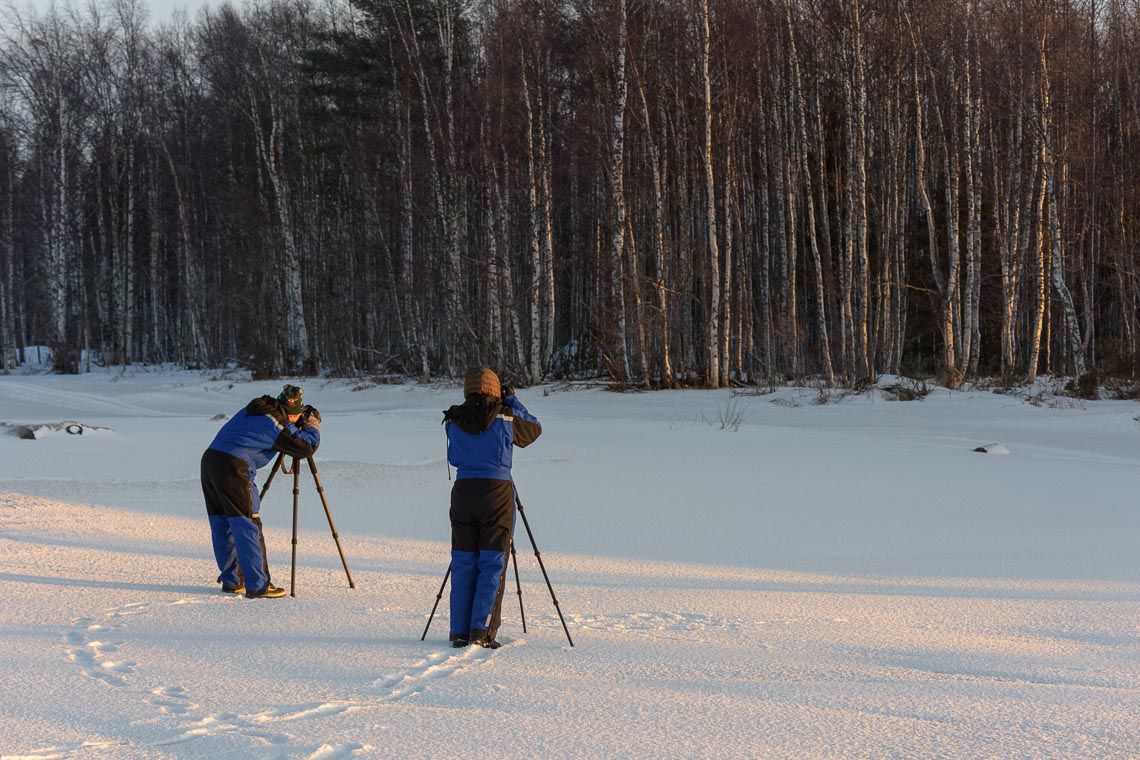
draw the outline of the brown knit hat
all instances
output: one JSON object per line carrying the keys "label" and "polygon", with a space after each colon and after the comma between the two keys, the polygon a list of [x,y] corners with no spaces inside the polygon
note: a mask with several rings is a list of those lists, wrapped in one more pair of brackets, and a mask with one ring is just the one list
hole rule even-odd
{"label": "brown knit hat", "polygon": [[497,398],[501,397],[501,387],[499,379],[493,371],[487,368],[474,368],[467,371],[464,382],[464,396],[467,397],[476,394],[480,394]]}

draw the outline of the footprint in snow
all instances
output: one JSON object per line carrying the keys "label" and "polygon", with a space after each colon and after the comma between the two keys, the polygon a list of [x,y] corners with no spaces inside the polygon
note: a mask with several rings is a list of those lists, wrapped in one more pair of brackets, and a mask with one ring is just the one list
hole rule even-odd
{"label": "footprint in snow", "polygon": [[162,714],[177,715],[184,715],[193,710],[198,709],[199,705],[193,703],[188,697],[184,688],[177,686],[163,686],[151,690],[151,696],[148,700],[151,704],[157,707]]}
{"label": "footprint in snow", "polygon": [[[494,650],[473,646],[459,650],[445,650],[435,652],[415,664],[404,673],[388,676],[373,683],[386,693],[379,698],[383,701],[396,701],[404,699],[424,691],[437,681],[463,672],[487,661]],[[511,640],[503,637],[502,642],[505,647]]]}
{"label": "footprint in snow", "polygon": [[[286,733],[269,730],[269,726],[280,723],[332,716],[357,709],[362,705],[346,702],[321,702],[315,703],[270,708],[253,714],[241,715],[230,713],[218,713],[181,725],[174,737],[156,743],[162,747],[183,743],[194,739],[225,734],[233,734],[257,740],[261,743],[297,749],[294,745],[296,738]],[[350,754],[362,745],[344,745]],[[348,753],[329,757],[348,757]]]}
{"label": "footprint in snow", "polygon": [[[369,749],[365,744],[343,744],[297,745],[295,736],[269,729],[275,724],[331,716],[363,707],[362,703],[332,701],[288,706],[277,706],[247,715],[224,713],[203,716],[200,706],[191,700],[185,688],[177,685],[166,685],[150,689],[144,699],[162,715],[179,717],[184,721],[170,738],[156,742],[155,746],[175,745],[201,737],[228,733],[248,737],[259,744],[288,749],[290,756],[302,756],[309,760],[342,760]],[[115,656],[126,643],[114,638],[113,632],[124,627],[127,619],[148,612],[152,605],[146,603],[131,603],[105,610],[101,619],[86,617],[73,619],[70,626],[63,634],[68,659],[81,667],[85,675],[116,687],[130,687],[129,678],[135,671],[136,663]],[[463,664],[448,665],[446,656],[424,660],[413,671],[415,679],[433,679],[460,670]],[[399,697],[426,687],[422,684],[410,692],[406,686],[386,699]],[[34,757],[60,757],[54,747],[50,752]],[[192,600],[178,600],[171,605],[197,603]],[[65,751],[71,752],[87,745],[77,745]]]}
{"label": "footprint in snow", "polygon": [[136,663],[131,661],[112,659],[112,655],[118,652],[124,642],[111,640],[103,636],[93,638],[108,629],[89,618],[79,618],[72,621],[72,628],[64,633],[68,659],[82,667],[85,675],[113,686],[124,686],[127,682],[125,676],[133,673]]}

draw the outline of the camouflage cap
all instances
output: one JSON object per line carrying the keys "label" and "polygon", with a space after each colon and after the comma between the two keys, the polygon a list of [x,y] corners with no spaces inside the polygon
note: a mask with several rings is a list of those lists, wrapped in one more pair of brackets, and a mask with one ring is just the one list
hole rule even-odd
{"label": "camouflage cap", "polygon": [[302,398],[303,390],[299,387],[286,384],[277,398],[287,414],[291,415],[303,413],[304,405]]}

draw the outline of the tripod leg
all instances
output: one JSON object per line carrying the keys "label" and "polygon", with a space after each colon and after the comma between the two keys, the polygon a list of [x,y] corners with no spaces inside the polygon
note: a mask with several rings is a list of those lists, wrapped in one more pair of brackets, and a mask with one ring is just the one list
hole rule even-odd
{"label": "tripod leg", "polygon": [[522,504],[516,488],[515,493],[515,499],[520,516],[521,516],[536,557],[540,566],[554,605],[557,611],[569,643],[572,648],[574,645],[564,618],[539,552]]}
{"label": "tripod leg", "polygon": [[308,457],[308,464],[311,472],[327,518],[334,541],[337,547],[350,588],[356,588],[348,567],[331,514],[317,470],[312,457]]}
{"label": "tripod leg", "polygon": [[435,612],[441,599],[443,592],[447,584],[451,570],[451,565],[449,564],[442,583],[438,592],[426,625],[423,633],[421,637],[421,641],[424,641],[429,628],[434,617]]}
{"label": "tripod leg", "polygon": [[296,562],[298,539],[297,535],[298,531],[298,510],[299,488],[299,468],[296,459],[294,459],[293,470],[293,513],[292,536],[292,554],[290,584],[290,596],[295,598],[295,588]]}
{"label": "tripod leg", "polygon": [[511,552],[511,558],[514,565],[514,572],[516,580],[516,587],[519,600],[520,610],[520,614],[523,633],[527,632],[521,587],[517,562],[517,556],[514,542],[512,537],[510,544]]}
{"label": "tripod leg", "polygon": [[259,495],[259,499],[264,498],[265,493],[267,492],[273,480],[283,461],[284,454],[279,454],[271,469],[270,473]]}

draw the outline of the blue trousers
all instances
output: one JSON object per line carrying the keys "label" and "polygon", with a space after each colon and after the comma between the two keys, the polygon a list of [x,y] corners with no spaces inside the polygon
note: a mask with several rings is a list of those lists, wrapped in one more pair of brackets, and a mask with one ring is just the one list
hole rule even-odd
{"label": "blue trousers", "polygon": [[500,480],[468,478],[455,481],[451,498],[452,549],[450,606],[451,610],[450,633],[455,637],[495,636],[501,621],[501,608],[509,548],[513,530],[515,509],[513,482]]}
{"label": "blue trousers", "polygon": [[259,512],[259,497],[248,464],[242,460],[224,453],[209,449],[202,456],[201,471],[201,482],[210,524],[213,548],[223,586],[234,587],[244,584],[248,591],[264,590],[270,584],[270,579]]}

